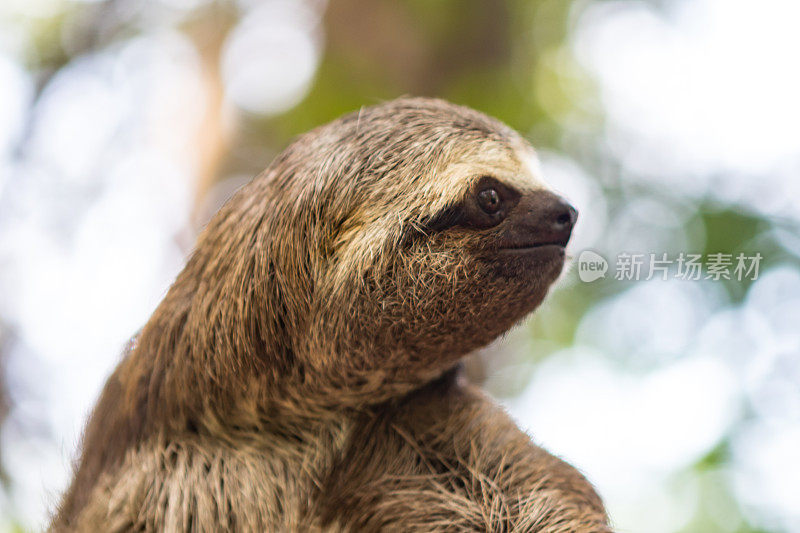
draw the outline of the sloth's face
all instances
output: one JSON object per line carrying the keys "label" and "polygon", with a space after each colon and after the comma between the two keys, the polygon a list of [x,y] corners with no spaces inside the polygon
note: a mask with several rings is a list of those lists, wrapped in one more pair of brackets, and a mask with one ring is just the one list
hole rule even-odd
{"label": "sloth's face", "polygon": [[[563,268],[566,248],[578,211],[543,185],[532,150],[526,146],[483,143],[418,176],[415,184],[396,184],[407,193],[391,196],[392,187],[383,183],[384,197],[373,198],[386,214],[383,218],[370,220],[367,216],[352,225],[350,236],[345,236],[339,252],[358,259],[367,267],[340,273],[332,279],[357,276],[337,285],[359,289],[343,295],[345,315],[323,319],[345,335],[341,347],[351,349],[353,353],[369,353],[370,361],[388,374],[404,373],[410,369],[437,372],[470,351],[490,342],[538,306]],[[382,246],[375,246],[375,235],[384,236]],[[350,266],[360,261],[341,261]]]}
{"label": "sloth's face", "polygon": [[523,284],[532,277],[547,279],[560,271],[564,261],[565,249],[577,218],[577,210],[559,196],[548,190],[538,178],[538,165],[533,154],[527,153],[528,164],[518,162],[521,158],[509,157],[504,161],[480,165],[478,171],[460,184],[461,194],[452,199],[450,203],[427,216],[419,232],[428,246],[462,254],[485,265],[486,274],[512,285]]}
{"label": "sloth's face", "polygon": [[[538,306],[561,271],[565,260],[565,249],[577,218],[577,211],[563,199],[547,189],[538,173],[538,165],[532,152],[518,149],[472,153],[443,172],[450,177],[450,193],[446,203],[423,217],[421,227],[410,234],[401,257],[405,258],[401,270],[414,274],[406,277],[402,273],[396,279],[416,280],[398,291],[409,296],[404,307],[409,316],[425,317],[405,334],[412,343],[423,342],[425,349],[435,351],[427,331],[451,331],[441,342],[440,349],[466,352],[488,343]],[[415,301],[410,299],[411,295],[420,295]]]}

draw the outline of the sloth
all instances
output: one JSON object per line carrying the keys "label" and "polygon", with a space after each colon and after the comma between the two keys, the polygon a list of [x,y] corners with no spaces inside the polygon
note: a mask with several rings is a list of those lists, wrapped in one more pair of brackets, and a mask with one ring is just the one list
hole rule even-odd
{"label": "sloth", "polygon": [[563,268],[566,247],[578,212],[543,184],[533,148],[511,128],[478,112],[440,100],[407,97],[359,110],[298,137],[265,171],[237,192],[208,223],[181,273],[108,380],[86,428],[74,477],[51,522],[51,531],[471,531],[610,532],[602,502],[588,481],[574,468],[536,446],[492,400],[462,376],[461,359],[498,337],[538,306]]}

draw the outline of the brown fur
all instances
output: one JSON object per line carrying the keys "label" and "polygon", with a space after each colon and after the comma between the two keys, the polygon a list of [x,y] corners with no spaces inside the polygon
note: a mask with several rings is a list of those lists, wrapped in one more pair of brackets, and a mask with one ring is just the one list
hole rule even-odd
{"label": "brown fur", "polygon": [[265,172],[239,191],[208,224],[187,264],[106,385],[87,427],[76,473],[50,528],[56,531],[285,531],[332,530],[608,532],[603,506],[587,481],[569,466],[536,447],[489,398],[459,380],[455,366],[464,355],[496,338],[537,306],[562,268],[563,258],[497,260],[498,228],[437,227],[479,177],[489,175],[530,195],[544,188],[524,160],[533,152],[513,130],[479,113],[438,100],[407,98],[364,109],[303,135],[287,148]]}

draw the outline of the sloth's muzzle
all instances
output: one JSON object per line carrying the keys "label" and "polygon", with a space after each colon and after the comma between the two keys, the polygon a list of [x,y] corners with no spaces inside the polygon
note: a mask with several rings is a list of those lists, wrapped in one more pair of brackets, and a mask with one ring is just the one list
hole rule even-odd
{"label": "sloth's muzzle", "polygon": [[567,245],[578,216],[578,211],[561,197],[548,191],[538,190],[523,195],[520,200],[504,223],[504,230],[500,238],[500,248],[506,250],[523,250],[551,245],[563,248]]}

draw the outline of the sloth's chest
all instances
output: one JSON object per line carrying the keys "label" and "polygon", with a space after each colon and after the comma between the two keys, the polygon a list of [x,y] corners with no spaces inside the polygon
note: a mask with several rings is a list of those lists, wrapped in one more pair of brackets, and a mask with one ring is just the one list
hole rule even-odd
{"label": "sloth's chest", "polygon": [[322,531],[313,504],[319,481],[331,467],[333,453],[319,442],[282,443],[281,447],[258,447],[248,443],[238,448],[196,439],[146,447],[128,456],[121,469],[98,484],[90,504],[81,514],[79,520],[80,530],[94,530],[93,525],[103,524],[104,531]]}

